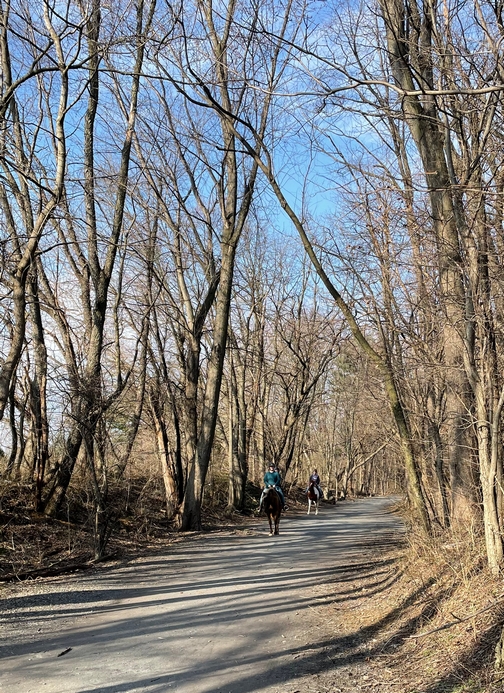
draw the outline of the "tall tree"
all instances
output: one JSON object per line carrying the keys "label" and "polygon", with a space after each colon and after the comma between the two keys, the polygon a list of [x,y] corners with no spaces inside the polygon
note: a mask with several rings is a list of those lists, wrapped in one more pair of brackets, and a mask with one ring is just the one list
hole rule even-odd
{"label": "tall tree", "polygon": [[[496,477],[498,460],[490,454],[491,423],[497,411],[489,411],[487,403],[496,399],[493,383],[496,373],[496,356],[489,308],[488,257],[487,229],[482,195],[469,195],[466,205],[463,194],[467,189],[483,191],[484,183],[481,166],[482,148],[496,112],[496,101],[491,95],[486,101],[479,119],[467,118],[457,99],[449,96],[462,83],[464,88],[475,91],[489,85],[480,83],[481,65],[460,69],[465,46],[457,41],[452,31],[452,17],[438,14],[437,4],[430,0],[410,3],[395,0],[381,3],[391,67],[395,81],[402,91],[402,110],[421,158],[430,201],[432,218],[436,234],[440,284],[446,320],[443,326],[447,395],[447,411],[450,428],[449,441],[453,519],[464,523],[472,513],[469,491],[472,487],[470,446],[467,436],[469,414],[474,400],[476,409],[475,424],[483,501],[485,534],[490,566],[495,572],[504,557],[496,506]],[[486,352],[485,369],[478,371],[475,339],[479,339]],[[484,30],[480,39],[482,46],[489,45]],[[463,136],[470,133],[470,140]]]}
{"label": "tall tree", "polygon": [[[191,425],[192,430],[187,481],[182,510],[181,526],[184,530],[200,528],[202,495],[214,438],[226,346],[236,253],[252,202],[258,170],[256,160],[243,157],[235,131],[236,122],[245,120],[254,122],[259,138],[253,148],[258,152],[269,130],[274,90],[286,63],[283,40],[298,31],[300,16],[293,13],[293,2],[288,2],[280,17],[273,12],[273,5],[266,2],[253,5],[233,1],[217,4],[204,1],[171,6],[167,21],[172,28],[151,59],[156,65],[159,80],[163,80],[186,99],[187,122],[195,126],[190,139],[186,134],[183,142],[178,135],[174,144],[183,163],[192,152],[206,163],[204,177],[196,179],[186,165],[185,172],[190,181],[190,195],[195,199],[207,227],[208,237],[219,253],[213,260],[215,273],[209,284],[211,289],[201,307],[208,313],[209,301],[213,303],[212,326],[203,392],[199,392],[199,338],[193,335],[193,377],[186,382],[186,396],[192,404]],[[176,238],[184,245],[183,229],[178,226],[179,220],[171,218],[169,224]],[[168,124],[176,124],[172,104],[162,95]],[[268,24],[270,39],[263,43],[257,29]],[[197,315],[186,294],[184,308],[187,317]],[[179,261],[178,276],[182,287],[184,266]],[[202,122],[208,123],[204,133],[197,124]],[[178,199],[185,205],[185,198],[179,194]],[[256,84],[258,88],[251,91],[250,84]],[[200,331],[204,324],[194,323]]]}
{"label": "tall tree", "polygon": [[[122,83],[118,102],[124,115],[124,132],[112,188],[113,212],[109,222],[98,213],[98,200],[97,141],[102,139],[97,123],[100,104],[100,64],[104,57],[100,52],[101,0],[94,1],[84,23],[88,49],[87,78],[88,101],[85,113],[81,144],[83,155],[83,201],[85,209],[86,243],[78,238],[70,204],[71,195],[68,189],[66,196],[67,214],[57,228],[69,264],[74,271],[80,287],[86,339],[83,369],[76,358],[77,349],[73,343],[72,330],[68,317],[60,308],[59,296],[47,279],[45,286],[47,302],[62,334],[70,381],[73,391],[71,399],[72,422],[66,437],[64,451],[58,461],[55,474],[44,498],[45,513],[54,514],[59,510],[66,493],[83,440],[90,465],[94,463],[95,435],[99,421],[107,405],[102,388],[102,372],[103,352],[110,286],[114,271],[122,232],[127,197],[133,135],[135,127],[146,41],[152,26],[155,0],[146,5],[142,0],[137,4],[134,30],[129,39],[131,50],[131,76],[127,85]],[[97,513],[103,513],[103,497],[106,493],[106,478],[102,486],[95,484]],[[109,394],[109,402],[115,399],[124,386],[122,377],[118,382],[116,391]],[[110,68],[114,48],[110,45],[107,58]],[[93,479],[96,470],[92,468]]]}
{"label": "tall tree", "polygon": [[[67,143],[65,125],[68,109],[70,72],[80,58],[78,37],[82,32],[82,25],[73,26],[69,37],[70,24],[61,19],[47,1],[39,7],[22,6],[17,13],[8,2],[0,6],[0,69],[2,76],[0,87],[0,164],[4,181],[0,188],[0,208],[3,214],[2,241],[6,270],[2,277],[8,291],[12,317],[11,340],[0,367],[0,421],[3,416],[23,346],[26,326],[26,285],[30,267],[34,259],[43,233],[62,196],[67,162]],[[29,99],[33,95],[40,108],[30,112],[25,106]],[[46,140],[48,155],[40,145],[40,140]]]}

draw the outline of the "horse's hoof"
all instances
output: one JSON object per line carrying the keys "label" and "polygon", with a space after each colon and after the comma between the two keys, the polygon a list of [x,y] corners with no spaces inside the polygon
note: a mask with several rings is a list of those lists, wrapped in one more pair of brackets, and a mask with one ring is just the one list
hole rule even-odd
{"label": "horse's hoof", "polygon": [[271,532],[270,531],[269,536],[273,536],[273,532]]}

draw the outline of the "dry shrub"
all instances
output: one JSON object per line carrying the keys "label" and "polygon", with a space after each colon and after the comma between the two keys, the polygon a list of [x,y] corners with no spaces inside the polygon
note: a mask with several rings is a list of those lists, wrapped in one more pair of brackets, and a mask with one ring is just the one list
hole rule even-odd
{"label": "dry shrub", "polygon": [[[59,518],[49,518],[34,511],[34,488],[32,484],[13,481],[0,481],[0,579],[19,579],[40,575],[48,575],[91,566],[94,561],[96,544],[95,527],[95,502],[88,472],[83,464],[75,470]],[[107,504],[107,515],[111,533],[102,559],[137,553],[176,541],[178,536],[175,522],[167,520],[164,487],[156,466],[142,460],[132,461],[125,476],[119,477],[110,474]],[[214,474],[205,490],[203,517],[205,530],[240,523],[239,515],[227,511],[228,479],[224,474]],[[247,489],[247,514],[254,506],[254,498],[260,491],[249,485]]]}
{"label": "dry shrub", "polygon": [[[59,518],[49,518],[34,511],[34,490],[32,484],[24,484],[14,481],[2,482],[0,488],[0,579],[20,579],[33,576],[55,574],[91,565],[95,554],[95,519],[93,495],[85,474],[81,471],[75,477],[69,489]],[[111,481],[108,506],[112,531],[104,558],[131,553],[168,540],[175,532],[166,519],[163,496],[160,492],[160,485],[152,478],[137,478],[126,483]]]}
{"label": "dry shrub", "polygon": [[433,538],[426,538],[416,534],[410,534],[407,548],[399,563],[399,578],[391,589],[390,600],[394,603],[398,616],[381,635],[385,667],[391,673],[391,680],[399,678],[405,686],[399,690],[423,693],[438,693],[442,691],[462,693],[502,692],[504,679],[494,670],[494,651],[504,620],[504,592],[502,580],[491,575],[487,567],[483,537],[473,526],[458,532],[440,532]]}

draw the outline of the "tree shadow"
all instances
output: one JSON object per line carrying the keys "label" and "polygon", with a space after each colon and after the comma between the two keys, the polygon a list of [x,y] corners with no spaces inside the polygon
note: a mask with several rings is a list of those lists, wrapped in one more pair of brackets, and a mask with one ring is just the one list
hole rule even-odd
{"label": "tree shadow", "polygon": [[[368,598],[384,594],[401,577],[386,550],[395,547],[401,538],[381,509],[386,505],[383,501],[369,505],[377,509],[365,522],[360,518],[358,504],[342,509],[337,506],[323,521],[306,516],[285,521],[285,537],[266,538],[266,526],[250,537],[211,535],[170,549],[170,554],[152,556],[70,582],[67,589],[6,599],[3,605],[3,624],[7,629],[21,619],[31,635],[6,642],[2,653],[12,672],[33,684],[47,676],[52,680],[79,666],[90,670],[102,661],[106,671],[116,661],[123,666],[115,678],[112,674],[100,684],[80,684],[78,688],[66,688],[79,693],[117,693],[137,690],[166,691],[171,688],[188,691],[252,693],[308,675],[342,670],[380,652],[373,640],[380,629],[395,621],[408,605],[421,598],[422,587],[378,623],[348,634],[308,640],[282,639],[282,632],[295,622],[300,633],[313,625],[312,607],[322,604],[349,604],[360,597],[355,592],[356,580],[365,585]],[[56,657],[66,648],[71,648],[62,660]],[[136,659],[141,662],[142,676],[135,666]]]}

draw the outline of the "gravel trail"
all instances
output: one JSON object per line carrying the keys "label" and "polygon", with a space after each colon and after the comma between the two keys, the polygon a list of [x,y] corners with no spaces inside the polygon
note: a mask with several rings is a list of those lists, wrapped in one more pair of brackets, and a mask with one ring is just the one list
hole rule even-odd
{"label": "gravel trail", "polygon": [[394,545],[403,528],[399,519],[389,512],[391,499],[375,498],[322,506],[318,516],[288,512],[282,519],[279,537],[269,537],[266,517],[249,529],[191,536],[162,553],[141,557],[112,568],[102,568],[90,573],[0,586],[0,693],[157,693],[289,693],[315,691],[350,691],[371,690],[364,653],[368,643],[361,637],[339,639],[333,616],[338,607],[350,615],[352,577],[369,573],[369,588],[383,592],[393,575],[387,562],[368,562],[366,558]]}

